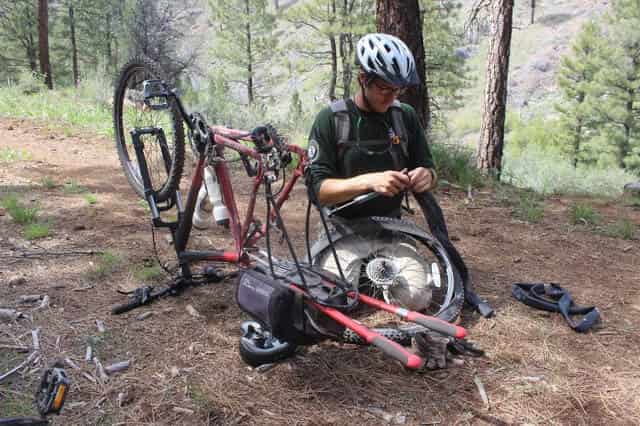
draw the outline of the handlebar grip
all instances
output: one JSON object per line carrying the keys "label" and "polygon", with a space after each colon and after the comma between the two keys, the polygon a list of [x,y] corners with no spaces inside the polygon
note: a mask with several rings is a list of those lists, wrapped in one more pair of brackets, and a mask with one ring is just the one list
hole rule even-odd
{"label": "handlebar grip", "polygon": [[407,317],[407,320],[411,321],[431,330],[450,336],[461,339],[467,336],[467,330],[464,328],[447,322],[436,318],[431,318],[415,312],[410,312]]}
{"label": "handlebar grip", "polygon": [[419,369],[425,364],[425,360],[418,356],[410,352],[400,345],[399,344],[379,335],[374,337],[370,342],[389,356],[401,362],[406,367],[412,369]]}

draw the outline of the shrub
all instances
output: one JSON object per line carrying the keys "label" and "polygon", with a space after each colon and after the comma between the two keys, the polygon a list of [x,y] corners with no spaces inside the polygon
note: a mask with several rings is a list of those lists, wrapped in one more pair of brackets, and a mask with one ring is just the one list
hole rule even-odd
{"label": "shrub", "polygon": [[483,177],[475,166],[472,152],[467,148],[461,145],[434,143],[431,146],[431,150],[439,177],[441,179],[456,183],[464,187],[469,185],[477,187],[482,185],[484,181]]}
{"label": "shrub", "polygon": [[571,205],[569,209],[569,222],[574,225],[579,224],[592,225],[598,223],[600,220],[600,215],[595,211],[593,207],[589,205],[576,203]]}

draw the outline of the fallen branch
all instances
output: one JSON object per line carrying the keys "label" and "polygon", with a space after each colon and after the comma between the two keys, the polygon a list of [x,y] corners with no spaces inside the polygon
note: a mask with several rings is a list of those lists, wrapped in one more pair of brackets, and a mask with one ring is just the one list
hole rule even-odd
{"label": "fallen branch", "polygon": [[41,301],[42,297],[42,295],[23,295],[19,297],[17,302],[20,304],[32,303]]}
{"label": "fallen branch", "polygon": [[22,313],[13,309],[0,309],[0,321],[14,321],[18,319],[19,318],[24,317]]}
{"label": "fallen branch", "polygon": [[115,363],[108,366],[104,369],[107,374],[110,375],[115,373],[121,371],[128,369],[131,363],[130,359],[122,362]]}
{"label": "fallen branch", "polygon": [[29,348],[25,346],[11,345],[0,345],[0,349],[15,350],[19,352],[28,352],[29,350]]}
{"label": "fallen branch", "polygon": [[32,338],[34,351],[38,351],[40,350],[40,346],[39,337],[40,328],[38,328],[36,329],[31,331]]}
{"label": "fallen branch", "polygon": [[109,379],[100,360],[96,357],[94,357],[93,360],[96,366],[96,371],[97,369],[98,376],[101,382],[106,383]]}
{"label": "fallen branch", "polygon": [[96,324],[97,328],[100,333],[104,333],[106,330],[106,328],[104,322],[101,320],[96,320]]}
{"label": "fallen branch", "polygon": [[89,344],[86,349],[85,356],[85,361],[90,362],[92,359],[92,348]]}
{"label": "fallen branch", "polygon": [[485,407],[489,407],[489,400],[484,386],[482,382],[478,376],[474,376],[474,381],[478,389],[481,398],[485,406]]}
{"label": "fallen branch", "polygon": [[0,383],[1,383],[7,378],[14,374],[32,362],[37,355],[37,352],[32,352],[27,359],[17,366],[16,367],[0,376]]}
{"label": "fallen branch", "polygon": [[105,252],[99,251],[91,251],[93,250],[85,251],[80,250],[66,251],[51,251],[47,250],[42,252],[32,251],[27,251],[12,255],[0,255],[0,259],[40,259],[48,257],[62,257],[66,256],[87,255],[93,256],[94,255],[100,255]]}

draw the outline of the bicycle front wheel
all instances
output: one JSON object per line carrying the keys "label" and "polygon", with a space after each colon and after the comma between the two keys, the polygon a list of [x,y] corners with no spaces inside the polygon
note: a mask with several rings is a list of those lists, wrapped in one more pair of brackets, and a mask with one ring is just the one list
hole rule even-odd
{"label": "bicycle front wheel", "polygon": [[134,58],[123,66],[116,82],[113,103],[113,118],[116,147],[121,165],[130,184],[138,195],[144,197],[144,187],[130,132],[136,128],[154,127],[163,129],[165,138],[149,134],[141,135],[152,188],[156,196],[156,201],[161,202],[167,200],[178,188],[184,165],[184,127],[175,102],[171,99],[169,108],[161,110],[150,109],[144,102],[143,85],[144,80],[158,79],[167,81],[161,69],[149,60],[144,58]]}

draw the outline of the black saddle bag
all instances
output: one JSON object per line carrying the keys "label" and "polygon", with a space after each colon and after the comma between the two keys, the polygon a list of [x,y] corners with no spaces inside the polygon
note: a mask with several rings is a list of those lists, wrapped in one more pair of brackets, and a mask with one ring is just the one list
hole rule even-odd
{"label": "black saddle bag", "polygon": [[332,328],[319,327],[318,323],[325,323],[326,317],[315,309],[305,303],[302,295],[295,292],[291,289],[288,282],[283,279],[275,279],[259,268],[243,270],[239,275],[236,296],[239,307],[257,321],[275,337],[280,340],[301,345],[314,344],[334,334],[336,330]]}

